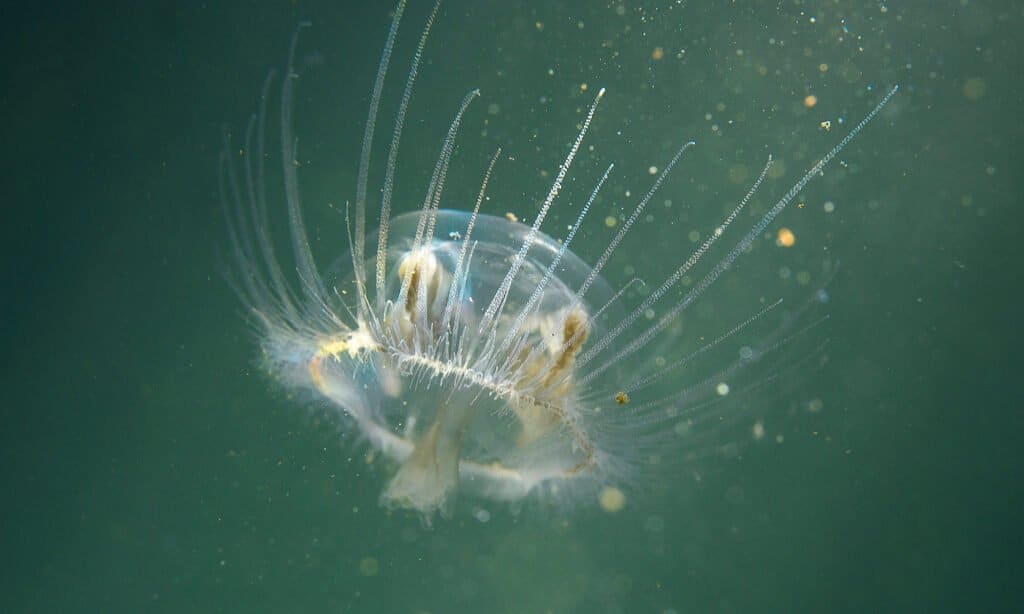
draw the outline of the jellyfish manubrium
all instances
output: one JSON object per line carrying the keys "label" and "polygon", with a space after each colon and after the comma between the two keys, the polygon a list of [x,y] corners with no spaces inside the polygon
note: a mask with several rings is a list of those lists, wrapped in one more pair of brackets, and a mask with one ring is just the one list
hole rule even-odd
{"label": "jellyfish manubrium", "polygon": [[[652,342],[673,334],[671,324],[702,297],[801,191],[879,112],[898,89],[893,86],[867,115],[751,226],[737,233],[730,228],[766,175],[770,159],[745,196],[695,250],[677,254],[670,244],[659,257],[676,263],[668,277],[648,282],[649,292],[631,301],[626,284],[614,289],[601,272],[692,142],[682,143],[603,248],[583,259],[572,251],[572,242],[613,168],[607,168],[557,241],[542,230],[606,91],[598,91],[535,216],[529,225],[481,210],[498,151],[487,166],[474,207],[459,211],[440,207],[459,126],[478,91],[465,95],[441,144],[420,210],[391,216],[398,147],[423,49],[438,10],[436,4],[421,34],[395,120],[380,193],[379,227],[367,232],[369,168],[382,88],[406,1],[398,1],[373,89],[350,216],[337,235],[350,237],[346,271],[326,280],[315,263],[302,218],[291,119],[295,82],[295,35],[280,88],[283,192],[293,254],[287,261],[275,253],[265,182],[267,100],[274,74],[265,81],[260,109],[250,122],[241,156],[226,142],[221,177],[233,257],[231,280],[251,313],[269,370],[285,385],[310,391],[337,409],[345,428],[396,466],[380,497],[384,507],[413,509],[424,517],[451,516],[459,491],[494,501],[516,501],[529,497],[571,500],[575,494],[614,488],[615,499],[653,464],[669,466],[682,458],[679,427],[726,420],[713,401],[733,374],[785,345],[780,334],[743,349],[739,358],[712,378],[684,384],[682,367],[762,317],[779,304],[770,302],[696,350],[653,363],[644,353]],[[717,241],[726,242],[725,255],[708,264],[703,258]]]}

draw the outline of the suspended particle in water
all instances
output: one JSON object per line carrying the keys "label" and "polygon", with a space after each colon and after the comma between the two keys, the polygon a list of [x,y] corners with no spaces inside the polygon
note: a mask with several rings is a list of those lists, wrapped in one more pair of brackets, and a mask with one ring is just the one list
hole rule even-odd
{"label": "suspended particle in water", "polygon": [[776,244],[782,247],[792,247],[795,243],[795,235],[790,229],[783,227],[777,231]]}
{"label": "suspended particle in water", "polygon": [[620,511],[624,508],[626,501],[626,497],[622,490],[615,487],[609,486],[602,489],[599,496],[599,501],[600,505],[605,511],[614,513]]}

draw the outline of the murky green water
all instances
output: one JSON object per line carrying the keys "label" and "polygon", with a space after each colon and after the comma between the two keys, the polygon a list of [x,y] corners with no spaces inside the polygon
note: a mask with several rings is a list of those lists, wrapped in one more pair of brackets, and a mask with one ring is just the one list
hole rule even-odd
{"label": "murky green water", "polygon": [[[452,165],[448,206],[471,206],[484,165],[498,145],[506,154],[492,181],[492,211],[529,217],[548,185],[597,86],[609,88],[579,163],[582,176],[617,161],[607,196],[594,206],[594,221],[623,215],[682,141],[699,141],[637,227],[639,241],[613,258],[607,276],[617,284],[635,274],[665,276],[694,244],[689,230],[711,228],[745,191],[771,153],[778,162],[751,209],[763,212],[896,82],[902,91],[873,123],[771,228],[792,228],[797,243],[788,251],[764,241],[692,316],[692,326],[741,320],[760,296],[809,294],[826,279],[822,262],[840,264],[828,285],[830,321],[813,334],[829,342],[824,366],[799,370],[759,402],[766,437],[695,476],[669,476],[614,515],[585,500],[573,513],[514,511],[491,504],[487,523],[463,512],[427,531],[414,516],[380,510],[377,497],[391,470],[338,437],[339,421],[277,387],[256,368],[257,347],[217,266],[227,245],[216,180],[222,127],[244,128],[268,68],[282,66],[295,23],[310,17],[298,55],[318,54],[298,86],[296,128],[308,225],[319,262],[328,263],[346,248],[342,210],[353,189],[368,94],[388,23],[388,7],[274,3],[60,5],[24,7],[3,22],[4,264],[3,609],[14,612],[404,612],[1011,611],[1020,542],[1017,446],[1022,425],[1015,366],[1019,179],[1020,9],[1007,3],[966,2],[949,8],[872,2],[730,3],[711,8],[692,2],[466,3],[446,2],[427,50],[405,137],[396,208],[417,208],[447,124],[466,90],[481,88]],[[413,1],[395,51],[395,72],[403,73],[428,7]],[[578,239],[578,252],[601,253],[599,225]],[[385,119],[393,113],[402,84],[395,78],[385,89]],[[592,187],[581,180],[566,187],[578,197]],[[569,225],[575,216],[554,214],[553,228]]]}

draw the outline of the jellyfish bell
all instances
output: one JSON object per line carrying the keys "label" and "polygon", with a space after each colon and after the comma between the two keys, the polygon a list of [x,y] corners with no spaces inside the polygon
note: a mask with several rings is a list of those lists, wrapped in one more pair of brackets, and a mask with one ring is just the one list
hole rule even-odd
{"label": "jellyfish bell", "polygon": [[[665,278],[646,279],[645,293],[629,293],[635,279],[612,285],[604,278],[606,265],[693,142],[682,143],[599,251],[575,253],[573,241],[614,167],[609,165],[590,190],[564,205],[559,195],[606,90],[598,90],[532,220],[525,224],[481,209],[500,150],[489,160],[474,206],[452,211],[441,207],[449,165],[463,118],[479,91],[467,93],[448,124],[420,210],[394,216],[391,212],[400,139],[424,47],[438,10],[436,2],[420,37],[394,122],[380,190],[379,228],[367,232],[369,170],[382,88],[406,0],[398,1],[372,93],[351,212],[338,234],[349,233],[350,248],[326,278],[315,263],[303,221],[290,116],[298,74],[294,65],[297,33],[280,84],[280,163],[293,257],[287,261],[276,252],[266,186],[267,102],[273,75],[265,81],[260,109],[248,126],[241,155],[226,136],[220,175],[234,263],[228,277],[251,313],[271,372],[287,386],[311,391],[336,409],[347,429],[394,463],[395,469],[380,495],[384,507],[415,510],[425,519],[452,515],[460,491],[494,501],[552,498],[555,502],[589,500],[616,511],[625,505],[625,491],[692,462],[687,450],[742,414],[720,405],[724,397],[736,398],[731,384],[739,372],[776,354],[793,338],[791,317],[753,340],[745,338],[777,311],[781,299],[756,306],[747,318],[686,350],[675,324],[753,244],[797,195],[874,118],[898,89],[893,87],[860,122],[748,227],[736,233],[734,224],[767,175],[771,158],[743,197],[695,249],[680,254],[674,244],[650,247],[674,271]],[[733,342],[742,343],[740,358],[690,381],[693,364]],[[543,224],[554,206],[571,210],[576,222],[554,238]]]}

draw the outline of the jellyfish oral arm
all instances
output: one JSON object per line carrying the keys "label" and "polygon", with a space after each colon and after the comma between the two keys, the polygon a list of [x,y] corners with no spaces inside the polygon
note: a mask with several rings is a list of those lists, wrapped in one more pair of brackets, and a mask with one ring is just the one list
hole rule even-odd
{"label": "jellyfish oral arm", "polygon": [[413,508],[428,517],[436,511],[448,519],[452,516],[459,479],[459,464],[465,432],[473,416],[475,406],[471,403],[445,403],[440,407],[434,422],[415,444],[412,451],[395,474],[382,494],[381,501],[387,507]]}

